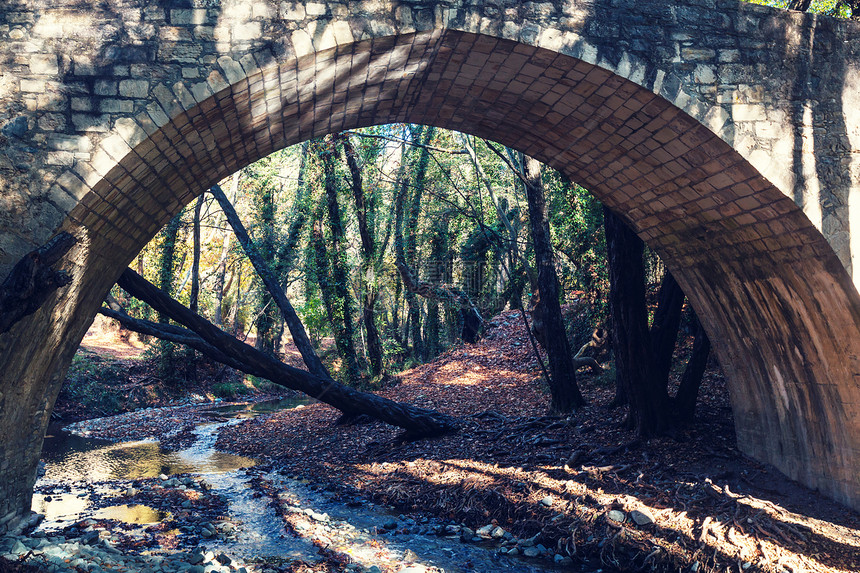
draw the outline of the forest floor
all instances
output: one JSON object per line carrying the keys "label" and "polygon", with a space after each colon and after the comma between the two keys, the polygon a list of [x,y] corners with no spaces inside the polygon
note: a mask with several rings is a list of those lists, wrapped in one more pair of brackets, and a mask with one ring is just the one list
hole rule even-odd
{"label": "forest floor", "polygon": [[[218,449],[266,459],[294,475],[338,489],[351,498],[370,499],[415,516],[430,514],[475,529],[494,523],[520,538],[532,537],[550,549],[589,567],[623,571],[860,572],[860,515],[789,480],[771,468],[745,457],[737,448],[725,380],[714,362],[701,388],[696,424],[671,436],[638,444],[622,425],[623,409],[608,410],[614,389],[612,373],[580,373],[578,379],[589,405],[568,417],[545,416],[549,397],[518,310],[494,317],[482,340],[473,345],[461,344],[431,362],[400,373],[394,384],[379,392],[389,398],[443,411],[460,419],[461,431],[438,439],[405,441],[397,429],[378,423],[337,427],[338,412],[322,403],[265,416],[222,429]],[[151,370],[138,365],[141,346],[109,332],[87,336],[82,347],[94,357],[109,355],[134,369],[145,368],[124,383],[153,384]],[[676,361],[683,365],[690,348],[690,340],[680,350]],[[211,382],[193,390],[212,398]]]}
{"label": "forest floor", "polygon": [[[544,545],[587,564],[625,571],[675,571],[860,572],[860,516],[745,456],[737,449],[726,383],[716,364],[708,370],[701,391],[696,424],[671,436],[636,444],[631,433],[621,428],[623,409],[607,410],[614,391],[611,375],[579,374],[579,384],[590,405],[567,418],[545,416],[549,398],[518,311],[508,311],[492,320],[484,338],[476,344],[458,346],[430,362],[399,374],[399,384],[380,392],[389,398],[456,415],[462,425],[459,433],[432,440],[404,441],[396,429],[379,423],[349,426],[334,425],[339,413],[324,403],[255,419],[222,431],[218,449],[265,458],[313,481],[330,483],[355,496],[369,497],[406,513],[432,513],[476,529],[494,522],[519,537],[537,536]],[[690,347],[689,340],[678,358],[682,364]]]}

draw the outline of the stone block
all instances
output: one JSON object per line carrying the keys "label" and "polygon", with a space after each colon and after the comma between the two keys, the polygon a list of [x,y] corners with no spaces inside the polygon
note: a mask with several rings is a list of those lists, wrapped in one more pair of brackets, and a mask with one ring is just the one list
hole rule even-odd
{"label": "stone block", "polygon": [[207,9],[203,8],[195,8],[193,9],[174,9],[170,10],[170,21],[172,25],[177,26],[199,25],[206,24],[210,22]]}
{"label": "stone block", "polygon": [[109,115],[79,114],[73,114],[71,115],[72,123],[77,131],[94,132],[105,132],[109,131],[110,119]]}
{"label": "stone block", "polygon": [[148,95],[149,83],[148,81],[140,79],[129,79],[127,80],[123,80],[119,82],[119,92],[120,96],[134,98],[144,98]]}
{"label": "stone block", "polygon": [[134,110],[134,102],[129,100],[115,99],[101,99],[99,102],[99,108],[102,113],[132,113]]}
{"label": "stone block", "polygon": [[93,88],[94,95],[107,96],[116,96],[118,92],[118,82],[114,80],[100,79],[95,81]]}
{"label": "stone block", "polygon": [[59,73],[59,68],[57,56],[53,54],[34,54],[30,56],[29,61],[30,73],[37,75],[55,75]]}

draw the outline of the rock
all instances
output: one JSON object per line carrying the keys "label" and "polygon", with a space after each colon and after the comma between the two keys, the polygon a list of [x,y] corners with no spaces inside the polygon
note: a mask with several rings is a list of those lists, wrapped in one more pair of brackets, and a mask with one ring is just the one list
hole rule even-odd
{"label": "rock", "polygon": [[159,478],[162,481],[166,481],[169,479],[167,475],[163,474],[161,474],[160,473]]}
{"label": "rock", "polygon": [[554,499],[552,496],[546,496],[540,501],[541,505],[548,507],[552,506]]}
{"label": "rock", "polygon": [[395,521],[389,521],[383,524],[383,528],[387,530],[393,530],[397,528],[397,522]]}
{"label": "rock", "polygon": [[625,521],[626,517],[623,511],[617,510],[611,510],[606,514],[608,519],[614,522],[621,523]]}
{"label": "rock", "polygon": [[520,550],[516,547],[514,547],[509,550],[508,549],[507,555],[510,556],[517,556],[520,554]]}
{"label": "rock", "polygon": [[492,530],[491,534],[490,534],[492,538],[496,539],[500,539],[504,537],[507,532],[502,528],[497,526]]}
{"label": "rock", "polygon": [[656,521],[653,516],[646,508],[642,510],[634,510],[630,512],[630,518],[639,526],[644,526],[652,524]]}
{"label": "rock", "polygon": [[223,565],[229,565],[232,563],[232,559],[224,553],[220,553],[216,556],[215,560]]}
{"label": "rock", "polygon": [[198,565],[204,561],[204,555],[200,552],[192,552],[188,557],[188,562],[192,565]]}
{"label": "rock", "polygon": [[382,573],[381,569],[378,566],[374,565],[372,566],[371,566],[365,570],[365,573]]}
{"label": "rock", "polygon": [[523,550],[523,555],[527,557],[538,557],[541,553],[538,549],[537,547],[528,547]]}
{"label": "rock", "polygon": [[560,565],[569,565],[573,563],[572,558],[568,556],[564,556],[560,554],[555,554],[553,560],[555,564]]}
{"label": "rock", "polygon": [[490,537],[494,527],[491,523],[482,527],[475,531],[475,535],[476,534],[482,537]]}
{"label": "rock", "polygon": [[82,536],[80,540],[81,543],[89,545],[99,540],[99,531],[90,531]]}

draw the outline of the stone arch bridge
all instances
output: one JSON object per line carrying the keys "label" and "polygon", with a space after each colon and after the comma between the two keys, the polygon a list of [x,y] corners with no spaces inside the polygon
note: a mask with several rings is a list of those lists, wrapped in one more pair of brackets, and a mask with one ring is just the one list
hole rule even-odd
{"label": "stone arch bridge", "polygon": [[4,0],[0,18],[0,279],[21,256],[64,229],[79,240],[60,264],[74,279],[40,310],[0,336],[0,523],[27,510],[42,438],[64,371],[106,292],[126,265],[169,218],[215,181],[282,147],[338,130],[392,122],[422,123],[464,131],[505,143],[560,169],[621,214],[666,261],[702,318],[729,379],[739,445],[748,454],[860,510],[860,217],[860,27],[855,23],[775,10],[729,0],[568,0],[557,2],[502,0],[126,0]]}

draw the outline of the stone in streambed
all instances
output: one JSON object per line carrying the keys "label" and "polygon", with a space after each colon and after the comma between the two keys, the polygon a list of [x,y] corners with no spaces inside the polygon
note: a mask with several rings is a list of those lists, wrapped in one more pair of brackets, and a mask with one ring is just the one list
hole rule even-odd
{"label": "stone in streambed", "polygon": [[523,550],[523,555],[527,557],[537,557],[541,554],[540,550],[536,547],[528,547]]}
{"label": "stone in streambed", "polygon": [[654,523],[655,521],[654,516],[646,509],[641,510],[634,510],[630,512],[630,516],[633,521],[639,526],[646,526]]}
{"label": "stone in streambed", "polygon": [[547,496],[540,500],[541,505],[548,507],[552,506],[554,500],[552,496]]}
{"label": "stone in streambed", "polygon": [[611,510],[606,514],[608,519],[614,522],[619,523],[624,523],[626,517],[623,511],[617,510]]}

